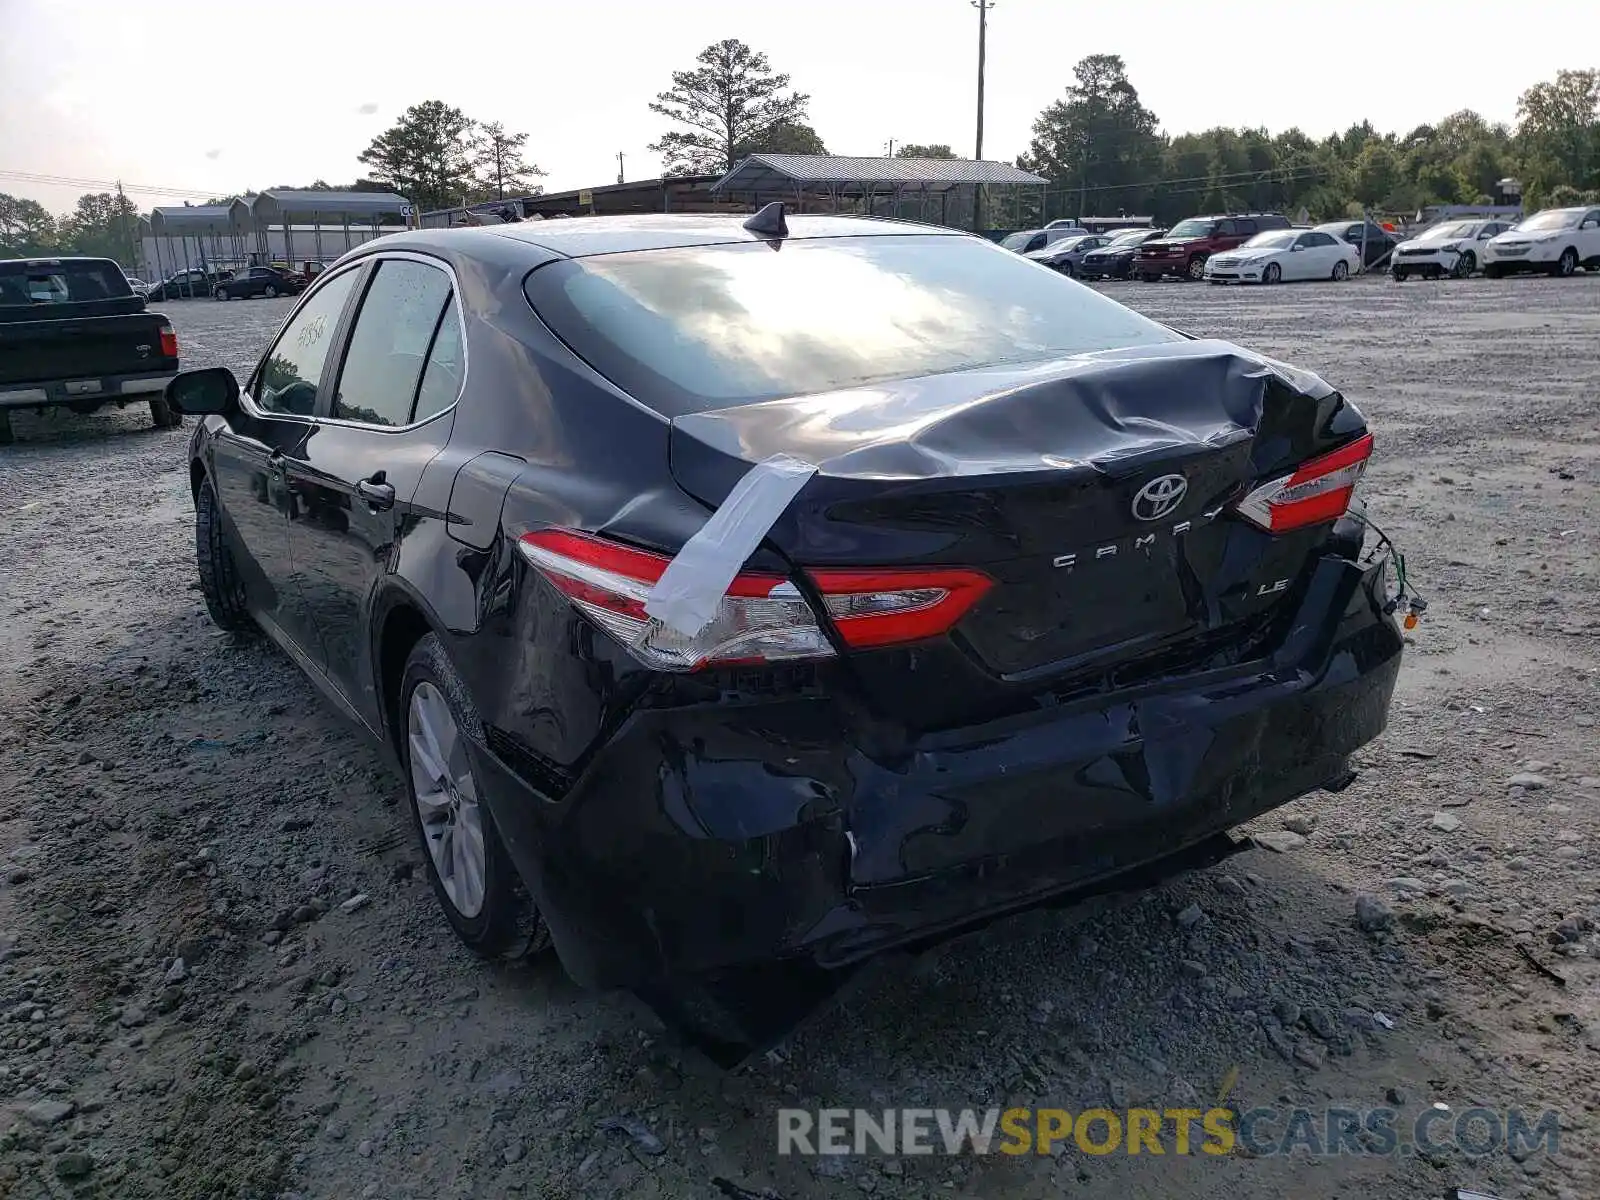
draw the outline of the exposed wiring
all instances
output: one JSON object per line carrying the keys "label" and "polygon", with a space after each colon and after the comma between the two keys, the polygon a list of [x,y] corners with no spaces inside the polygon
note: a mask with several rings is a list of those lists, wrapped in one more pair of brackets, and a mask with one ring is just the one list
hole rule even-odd
{"label": "exposed wiring", "polygon": [[1427,600],[1411,591],[1406,565],[1406,558],[1392,539],[1362,511],[1352,509],[1349,515],[1377,534],[1379,541],[1373,551],[1377,552],[1387,548],[1394,566],[1397,589],[1395,596],[1385,604],[1385,612],[1393,614],[1404,604],[1407,612],[1406,627],[1411,629],[1416,623],[1416,618],[1427,609]]}

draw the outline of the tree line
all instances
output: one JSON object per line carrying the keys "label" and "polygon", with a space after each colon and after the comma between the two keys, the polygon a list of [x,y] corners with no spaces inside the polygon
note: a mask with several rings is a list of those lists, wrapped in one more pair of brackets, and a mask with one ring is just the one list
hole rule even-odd
{"label": "tree line", "polygon": [[1467,109],[1401,134],[1379,132],[1368,120],[1317,140],[1294,128],[1273,135],[1264,129],[1222,127],[1171,136],[1160,131],[1157,115],[1142,103],[1119,55],[1090,55],[1079,62],[1064,98],[1049,105],[1034,123],[1032,143],[1016,164],[1049,179],[1048,215],[1111,215],[1121,212],[1150,213],[1163,223],[1194,212],[1270,210],[1332,218],[1358,214],[1362,208],[1403,214],[1434,204],[1492,204],[1501,179],[1520,181],[1525,209],[1600,202],[1600,71],[1563,69],[1554,80],[1535,84],[1520,96],[1516,126],[1493,123]]}
{"label": "tree line", "polygon": [[[1317,140],[1298,129],[1230,128],[1169,135],[1141,100],[1120,56],[1096,54],[1078,61],[1063,97],[1047,106],[1034,123],[1030,146],[1015,162],[1049,181],[1040,218],[1147,213],[1163,224],[1200,211],[1274,210],[1331,219],[1368,209],[1401,214],[1440,203],[1493,203],[1500,180],[1518,179],[1526,209],[1600,201],[1600,70],[1564,70],[1521,95],[1515,125],[1494,123],[1467,109],[1403,133],[1381,132],[1366,120]],[[647,107],[670,127],[649,149],[661,154],[666,175],[720,174],[751,153],[828,154],[809,118],[809,95],[793,89],[789,75],[774,70],[766,55],[733,38],[708,45]],[[344,189],[398,191],[423,211],[528,194],[545,172],[525,157],[529,135],[478,119],[437,99],[411,106],[357,156],[367,173]],[[137,211],[128,199],[109,193],[85,194],[72,212],[57,218],[35,202],[0,193],[0,256],[64,253],[101,254],[131,262]],[[896,157],[957,158],[949,145],[908,143],[897,148]],[[301,188],[332,189],[319,179]]]}

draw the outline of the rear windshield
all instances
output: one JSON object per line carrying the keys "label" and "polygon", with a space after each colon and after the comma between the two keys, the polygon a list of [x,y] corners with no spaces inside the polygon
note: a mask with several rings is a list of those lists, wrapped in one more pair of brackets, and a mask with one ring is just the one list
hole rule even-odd
{"label": "rear windshield", "polygon": [[648,250],[559,261],[531,272],[526,283],[527,297],[544,320],[577,354],[627,392],[669,416],[757,400],[830,391],[888,380],[1181,340],[1179,335],[1086,288],[977,238],[911,235],[816,239]]}
{"label": "rear windshield", "polygon": [[96,260],[32,260],[0,263],[0,305],[11,307],[48,305],[107,300],[132,295],[131,288],[121,270],[114,262]]}

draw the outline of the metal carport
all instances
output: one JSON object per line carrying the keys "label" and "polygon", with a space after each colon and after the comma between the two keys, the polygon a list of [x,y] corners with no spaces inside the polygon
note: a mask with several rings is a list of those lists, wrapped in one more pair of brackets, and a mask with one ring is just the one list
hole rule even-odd
{"label": "metal carport", "polygon": [[253,229],[248,209],[235,202],[230,205],[154,207],[148,220],[157,277],[163,279],[181,269],[196,267],[209,270],[224,264],[233,265],[243,262],[246,239]]}
{"label": "metal carport", "polygon": [[[975,229],[980,191],[985,194],[985,202],[1014,213],[1014,223],[1020,223],[1024,198],[1041,208],[1047,180],[1006,163],[984,160],[912,158],[871,158],[761,153],[744,158],[711,187],[718,196],[746,196],[754,206],[781,199],[804,210],[848,211],[901,217]],[[881,211],[879,201],[888,200],[888,212]],[[936,214],[928,210],[937,201]]]}
{"label": "metal carport", "polygon": [[[271,251],[269,233],[275,226],[283,226],[284,260],[292,269],[296,260],[296,229],[303,233],[310,226],[311,246],[302,246],[302,259],[324,260],[322,226],[330,225],[343,230],[342,254],[360,242],[407,227],[412,208],[407,198],[391,193],[270,189],[254,196],[249,203],[257,238],[258,253],[269,256]],[[352,222],[365,226],[352,240]]]}

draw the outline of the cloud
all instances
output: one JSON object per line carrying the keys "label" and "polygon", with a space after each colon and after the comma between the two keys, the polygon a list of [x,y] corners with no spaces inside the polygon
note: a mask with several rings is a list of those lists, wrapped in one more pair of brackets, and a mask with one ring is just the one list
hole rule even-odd
{"label": "cloud", "polygon": [[210,160],[217,160],[223,152],[220,148],[214,148],[209,150],[205,151],[205,157]]}
{"label": "cloud", "polygon": [[376,113],[379,107],[376,102],[366,102],[357,107],[357,113],[361,115],[371,115]]}

